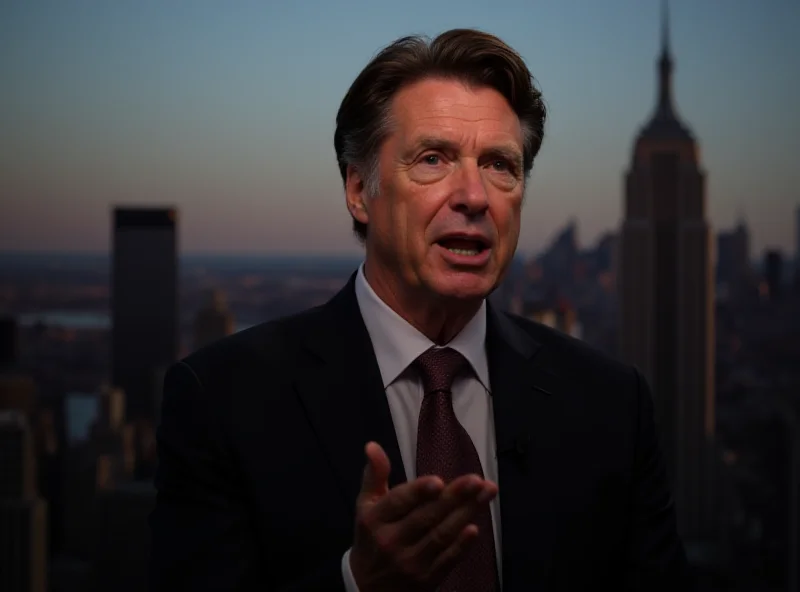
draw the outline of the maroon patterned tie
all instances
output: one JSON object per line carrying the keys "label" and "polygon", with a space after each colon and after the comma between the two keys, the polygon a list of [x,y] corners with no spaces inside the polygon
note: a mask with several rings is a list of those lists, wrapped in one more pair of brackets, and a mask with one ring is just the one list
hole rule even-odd
{"label": "maroon patterned tie", "polygon": [[[419,418],[417,449],[417,476],[436,474],[447,483],[464,474],[484,475],[479,457],[471,438],[455,416],[451,391],[453,380],[458,372],[468,368],[468,362],[461,354],[450,348],[431,348],[417,358],[415,364],[421,376],[425,392]],[[453,569],[439,588],[440,592],[493,592],[498,589],[497,569],[494,538],[490,510],[487,506],[475,516],[473,521],[479,529],[478,539],[461,562]]]}

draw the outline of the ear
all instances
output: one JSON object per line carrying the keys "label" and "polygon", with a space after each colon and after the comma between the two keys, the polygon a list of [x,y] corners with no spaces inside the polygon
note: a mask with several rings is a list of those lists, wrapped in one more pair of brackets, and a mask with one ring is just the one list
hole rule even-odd
{"label": "ear", "polygon": [[364,224],[368,224],[367,196],[365,184],[361,175],[355,166],[349,165],[347,171],[347,176],[345,184],[345,190],[347,206],[349,211],[354,219]]}

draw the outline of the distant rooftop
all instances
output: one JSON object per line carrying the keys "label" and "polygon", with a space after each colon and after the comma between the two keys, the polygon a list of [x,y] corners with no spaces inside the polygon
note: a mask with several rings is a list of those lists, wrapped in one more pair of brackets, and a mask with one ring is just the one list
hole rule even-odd
{"label": "distant rooftop", "polygon": [[157,227],[174,227],[177,219],[177,210],[172,207],[157,208],[147,207],[114,207],[114,229],[142,227],[150,228]]}

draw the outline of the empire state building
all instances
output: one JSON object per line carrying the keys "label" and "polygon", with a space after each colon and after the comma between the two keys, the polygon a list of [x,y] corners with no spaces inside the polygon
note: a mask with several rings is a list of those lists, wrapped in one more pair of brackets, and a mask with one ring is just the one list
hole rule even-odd
{"label": "empire state building", "polygon": [[710,247],[711,235],[706,213],[705,174],[701,167],[699,147],[693,133],[678,116],[673,96],[673,61],[670,48],[668,17],[665,4],[662,19],[661,53],[657,63],[657,98],[654,112],[635,139],[631,163],[625,178],[624,219],[621,230],[620,257],[620,348],[623,357],[640,368],[651,384],[664,454],[674,493],[680,531],[687,540],[702,540],[712,536],[714,462],[711,453],[715,423],[714,400],[714,329],[712,268]]}

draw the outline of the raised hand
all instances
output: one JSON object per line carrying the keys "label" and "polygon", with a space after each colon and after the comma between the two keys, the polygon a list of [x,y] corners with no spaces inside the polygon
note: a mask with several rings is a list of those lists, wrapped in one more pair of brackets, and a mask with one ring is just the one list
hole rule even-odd
{"label": "raised hand", "polygon": [[389,490],[388,481],[390,466],[388,457],[377,443],[371,442],[365,447],[367,461],[364,472],[362,486],[356,505],[355,537],[350,554],[350,566],[360,592],[418,589],[434,589],[463,556],[478,534],[477,527],[470,522],[477,509],[491,501],[497,494],[497,485],[476,475],[464,475],[446,485],[438,476],[424,476]]}

